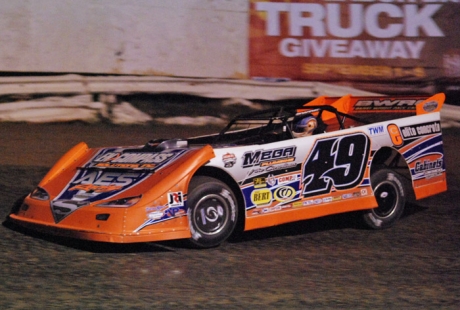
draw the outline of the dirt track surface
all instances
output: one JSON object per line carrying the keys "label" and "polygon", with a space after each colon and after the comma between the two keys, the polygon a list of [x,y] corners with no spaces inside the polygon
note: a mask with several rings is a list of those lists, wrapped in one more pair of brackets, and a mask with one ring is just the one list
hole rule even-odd
{"label": "dirt track surface", "polygon": [[[458,309],[460,305],[460,267],[459,256],[460,210],[458,206],[460,178],[457,130],[445,130],[444,141],[447,159],[449,192],[407,206],[407,212],[395,227],[380,232],[362,229],[355,225],[351,215],[342,215],[301,222],[245,233],[241,240],[228,242],[217,248],[206,250],[190,250],[173,243],[116,245],[87,242],[28,234],[12,229],[7,225],[0,226],[1,239],[0,270],[0,309],[135,309],[172,308],[297,309],[301,308],[322,309]],[[80,141],[86,141],[91,146],[142,144],[152,138],[185,136],[204,133],[208,129],[178,128],[152,128],[136,126],[120,127],[105,125],[62,124],[52,125],[0,124],[1,147],[0,174],[0,218],[4,219],[15,201],[34,187],[52,164],[69,148]]]}

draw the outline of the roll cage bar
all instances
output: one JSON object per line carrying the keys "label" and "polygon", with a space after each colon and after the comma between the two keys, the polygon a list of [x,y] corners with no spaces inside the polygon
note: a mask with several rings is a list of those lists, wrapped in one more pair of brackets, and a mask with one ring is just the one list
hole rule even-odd
{"label": "roll cage bar", "polygon": [[220,143],[224,138],[225,134],[229,132],[230,128],[238,123],[248,121],[267,121],[267,124],[259,126],[265,128],[267,132],[272,128],[275,121],[279,121],[286,130],[291,138],[293,138],[292,131],[292,127],[293,123],[307,115],[314,114],[319,126],[326,126],[322,120],[323,114],[326,111],[334,114],[339,126],[340,130],[345,129],[344,123],[347,118],[365,124],[370,123],[355,116],[338,111],[335,107],[327,105],[314,105],[310,106],[286,107],[267,109],[262,111],[258,111],[245,114],[239,115],[234,118],[215,136],[214,143]]}

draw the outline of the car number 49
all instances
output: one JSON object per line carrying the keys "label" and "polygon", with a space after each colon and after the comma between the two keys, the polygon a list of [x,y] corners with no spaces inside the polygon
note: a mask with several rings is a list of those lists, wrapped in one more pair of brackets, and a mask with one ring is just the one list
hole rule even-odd
{"label": "car number 49", "polygon": [[329,193],[333,185],[338,190],[351,188],[356,186],[362,181],[370,151],[370,141],[367,135],[360,133],[356,133],[345,136],[340,136],[317,140],[303,167],[302,175],[303,191],[304,197]]}

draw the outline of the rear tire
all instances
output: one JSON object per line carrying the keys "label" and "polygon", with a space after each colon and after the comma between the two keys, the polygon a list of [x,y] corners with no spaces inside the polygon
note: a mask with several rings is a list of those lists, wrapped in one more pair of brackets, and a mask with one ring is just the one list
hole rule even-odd
{"label": "rear tire", "polygon": [[404,179],[400,175],[389,169],[383,169],[378,171],[371,176],[371,183],[378,205],[376,208],[367,210],[363,212],[363,220],[367,227],[374,229],[383,229],[391,227],[396,223],[403,213],[406,200],[406,190],[404,186]]}
{"label": "rear tire", "polygon": [[192,237],[188,241],[195,247],[204,248],[208,248],[217,246],[226,240],[231,235],[235,228],[238,217],[238,209],[235,197],[230,188],[224,183],[214,178],[202,176],[196,176],[191,180],[187,202],[187,213]]}

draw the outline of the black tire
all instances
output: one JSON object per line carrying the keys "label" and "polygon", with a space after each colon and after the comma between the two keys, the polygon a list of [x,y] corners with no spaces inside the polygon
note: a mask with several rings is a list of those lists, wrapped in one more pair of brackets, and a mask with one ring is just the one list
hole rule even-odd
{"label": "black tire", "polygon": [[371,183],[378,206],[377,208],[367,210],[363,212],[363,219],[366,226],[373,229],[383,229],[388,228],[394,225],[403,213],[406,200],[406,190],[404,186],[404,180],[402,176],[389,169],[383,169],[374,173],[371,177]]}
{"label": "black tire", "polygon": [[232,233],[237,223],[238,215],[238,209],[235,197],[230,188],[224,183],[214,178],[202,176],[196,176],[191,181],[187,201],[187,212],[190,229],[192,236],[189,241],[193,247],[208,248],[217,246],[226,240]]}

